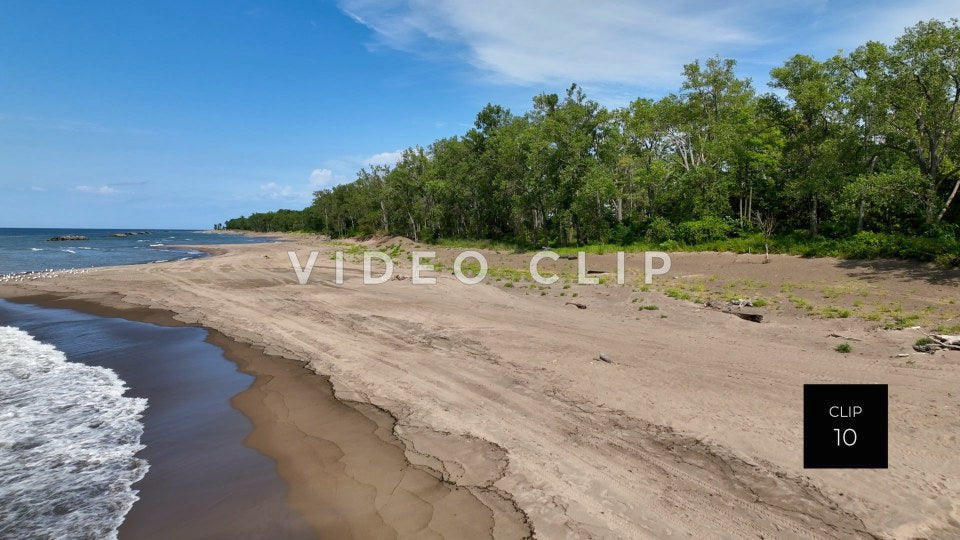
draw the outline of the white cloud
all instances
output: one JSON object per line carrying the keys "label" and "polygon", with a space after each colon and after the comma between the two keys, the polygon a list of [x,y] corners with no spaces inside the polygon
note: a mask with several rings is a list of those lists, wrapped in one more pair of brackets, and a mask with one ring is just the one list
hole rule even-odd
{"label": "white cloud", "polygon": [[945,21],[960,14],[956,0],[896,0],[887,2],[881,6],[866,5],[859,9],[844,10],[837,13],[825,13],[815,22],[816,29],[823,29],[824,33],[815,40],[836,49],[841,48],[848,52],[870,40],[891,43],[902,34],[906,27],[912,26],[918,22],[936,18]]}
{"label": "white cloud", "polygon": [[394,166],[399,161],[402,156],[403,150],[394,150],[396,151],[381,152],[368,157],[362,161],[365,166],[384,165]]}
{"label": "white cloud", "polygon": [[334,174],[332,170],[323,168],[325,169],[314,169],[311,173],[309,179],[310,184],[318,188],[328,188],[337,184],[339,179]]}
{"label": "white cloud", "polygon": [[95,186],[85,185],[79,185],[74,189],[80,192],[104,195],[116,194],[119,191],[108,185]]}
{"label": "white cloud", "polygon": [[290,185],[283,184],[279,184],[275,182],[269,182],[260,185],[260,190],[269,197],[274,199],[297,200],[309,200],[311,193],[305,189],[298,189]]}
{"label": "white cloud", "polygon": [[756,46],[764,41],[764,35],[750,27],[750,22],[766,3],[756,1],[727,5],[713,2],[641,2],[625,0],[598,0],[588,3],[576,0],[491,0],[484,2],[465,0],[443,0],[435,3],[419,0],[384,2],[372,0],[343,0],[340,7],[355,19],[374,30],[383,44],[398,49],[419,52],[425,50],[423,40],[460,46],[460,53],[473,66],[491,74],[500,81],[524,84],[567,83],[571,81],[637,84],[642,81],[661,83],[677,79],[682,65],[693,59],[725,50]]}
{"label": "white cloud", "polygon": [[331,169],[320,168],[312,170],[306,184],[283,184],[273,181],[261,184],[259,188],[261,193],[272,199],[308,203],[312,200],[314,191],[330,188],[346,181],[344,177],[335,173]]}
{"label": "white cloud", "polygon": [[717,2],[713,0],[680,0],[673,2],[642,0],[527,0],[519,2],[515,0],[339,0],[341,10],[376,33],[377,44],[431,58],[439,56],[463,60],[496,82],[529,85],[562,85],[578,82],[588,86],[606,85],[675,90],[680,81],[684,63],[718,54],[739,59],[746,73],[765,80],[769,68],[796,53],[831,55],[839,48],[859,45],[862,41],[851,42],[851,37],[890,40],[919,19],[946,18],[956,13],[956,0],[890,0],[880,3],[835,3],[819,0]]}

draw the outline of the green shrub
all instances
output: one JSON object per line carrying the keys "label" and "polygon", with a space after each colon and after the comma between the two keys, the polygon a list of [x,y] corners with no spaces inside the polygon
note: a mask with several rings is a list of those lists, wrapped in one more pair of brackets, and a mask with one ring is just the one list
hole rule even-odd
{"label": "green shrub", "polygon": [[846,318],[850,317],[851,313],[850,311],[845,309],[833,306],[828,306],[820,309],[820,315],[825,318]]}
{"label": "green shrub", "polygon": [[674,239],[674,235],[675,233],[672,225],[669,220],[661,216],[657,216],[652,219],[648,225],[645,235],[647,240],[658,243],[669,241]]}
{"label": "green shrub", "polygon": [[937,255],[934,259],[935,264],[942,267],[947,268],[956,267],[960,267],[960,253],[945,253],[943,254]]}
{"label": "green shrub", "polygon": [[689,300],[693,297],[690,294],[680,289],[672,288],[665,291],[665,294],[669,297],[681,300]]}
{"label": "green shrub", "polygon": [[732,225],[723,219],[715,217],[706,217],[700,220],[682,222],[676,228],[676,235],[677,239],[689,245],[698,244],[725,239],[729,236],[733,229]]}
{"label": "green shrub", "polygon": [[657,245],[659,249],[665,251],[678,251],[681,247],[680,243],[675,240],[670,239]]}
{"label": "green shrub", "polygon": [[610,236],[610,242],[620,246],[628,245],[634,241],[634,233],[632,229],[622,224],[616,224],[611,231]]}
{"label": "green shrub", "polygon": [[905,314],[901,315],[898,315],[884,325],[884,329],[891,330],[899,330],[911,326],[917,325],[922,317],[918,314]]}
{"label": "green shrub", "polygon": [[849,343],[845,342],[840,344],[835,347],[835,351],[845,354],[849,353],[852,351],[852,347]]}

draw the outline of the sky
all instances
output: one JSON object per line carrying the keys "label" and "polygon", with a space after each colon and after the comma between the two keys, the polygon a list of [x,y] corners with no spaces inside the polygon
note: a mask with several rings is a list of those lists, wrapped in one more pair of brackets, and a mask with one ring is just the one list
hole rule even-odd
{"label": "sky", "polygon": [[362,166],[394,163],[402,149],[465,132],[486,102],[502,104],[518,114],[529,109],[532,96],[542,92],[561,92],[574,81],[602,105],[621,106],[638,97],[656,98],[678,90],[683,64],[716,55],[737,59],[739,75],[751,77],[759,91],[767,91],[768,71],[798,52],[822,59],[870,40],[890,42],[918,20],[960,16],[956,0],[889,0],[878,2],[809,0],[775,1],[482,0],[202,1],[167,2],[7,0],[0,7],[0,227],[208,228],[229,218],[258,211],[307,207],[314,191],[352,180]]}

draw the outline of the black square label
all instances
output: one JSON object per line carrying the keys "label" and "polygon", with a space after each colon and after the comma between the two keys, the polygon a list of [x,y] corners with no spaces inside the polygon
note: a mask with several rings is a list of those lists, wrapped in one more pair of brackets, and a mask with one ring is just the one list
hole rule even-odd
{"label": "black square label", "polygon": [[804,468],[888,468],[888,387],[884,384],[805,384],[804,389]]}

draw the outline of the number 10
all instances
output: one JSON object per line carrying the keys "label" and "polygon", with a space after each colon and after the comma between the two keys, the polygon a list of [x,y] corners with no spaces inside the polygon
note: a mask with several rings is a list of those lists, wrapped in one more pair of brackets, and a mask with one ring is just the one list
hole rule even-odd
{"label": "number 10", "polygon": [[[857,434],[855,430],[850,428],[844,430],[841,435],[841,431],[838,427],[834,429],[837,435],[837,446],[841,446],[841,441],[844,445],[849,447],[855,445],[857,440]],[[848,434],[852,435],[851,440],[848,441]]]}

